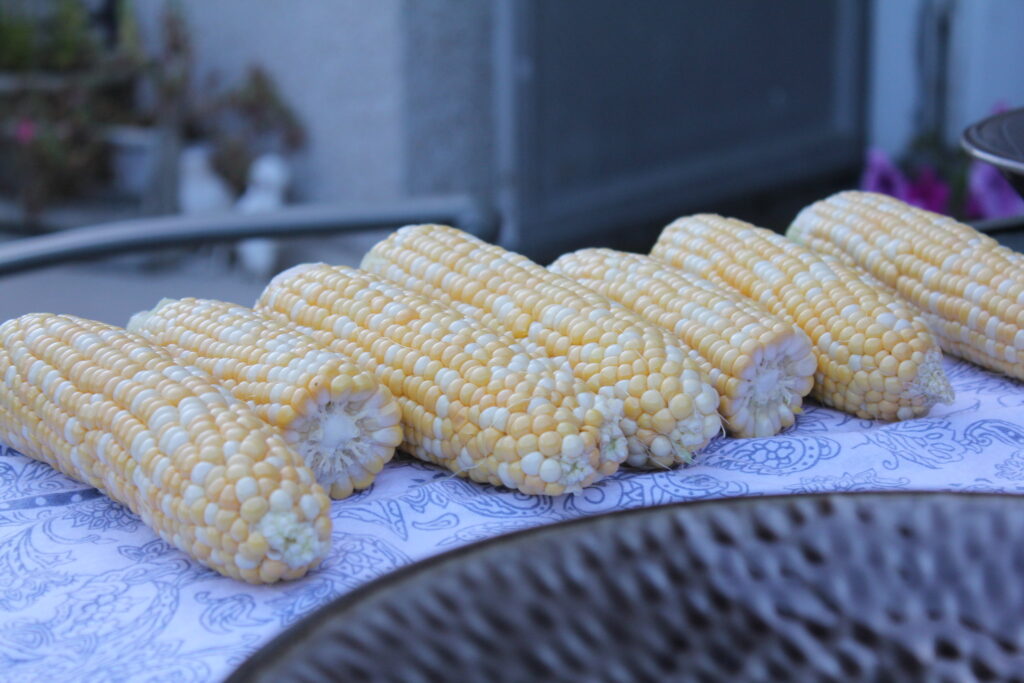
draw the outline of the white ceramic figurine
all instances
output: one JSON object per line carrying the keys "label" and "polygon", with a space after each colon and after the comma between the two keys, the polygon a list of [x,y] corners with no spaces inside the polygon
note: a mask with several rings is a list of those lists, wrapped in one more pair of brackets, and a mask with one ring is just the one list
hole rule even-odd
{"label": "white ceramic figurine", "polygon": [[184,214],[192,215],[225,212],[231,209],[234,199],[231,191],[226,181],[215,172],[211,164],[210,152],[207,147],[198,145],[185,148],[181,153],[179,161],[179,185],[178,198],[179,210]]}
{"label": "white ceramic figurine", "polygon": [[[286,192],[290,181],[290,170],[288,164],[279,154],[265,154],[255,159],[249,170],[248,187],[235,206],[241,213],[256,213],[276,210],[284,205]],[[262,238],[246,239],[237,245],[236,252],[240,263],[246,271],[262,278],[268,277],[276,272],[278,257],[278,245],[274,240]]]}

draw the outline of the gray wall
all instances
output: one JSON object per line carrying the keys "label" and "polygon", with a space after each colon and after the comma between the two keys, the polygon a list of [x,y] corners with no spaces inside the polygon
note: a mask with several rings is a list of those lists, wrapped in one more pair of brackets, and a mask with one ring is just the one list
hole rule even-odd
{"label": "gray wall", "polygon": [[994,105],[1000,102],[1011,107],[1024,107],[1024,3],[1020,0],[987,0],[981,3],[970,0],[959,0],[957,7],[957,30],[952,38],[951,79],[950,90],[956,94],[950,105],[950,129],[946,134],[952,139],[958,138],[964,127],[990,114]]}
{"label": "gray wall", "polygon": [[[259,0],[181,0],[194,44],[197,87],[213,72],[225,83],[238,82],[250,64],[259,64],[273,76],[282,94],[308,129],[308,145],[295,159],[295,198],[312,201],[360,200],[459,190],[487,191],[491,184],[490,3],[453,0]],[[147,40],[152,44],[158,35],[157,24],[165,0],[139,0],[137,7]]]}
{"label": "gray wall", "polygon": [[402,13],[404,98],[403,111],[404,123],[403,140],[406,157],[405,189],[414,194],[457,192],[490,193],[494,185],[494,141],[492,82],[493,2],[472,0],[405,0]]}
{"label": "gray wall", "polygon": [[[383,198],[458,190],[488,194],[498,185],[494,160],[495,137],[492,63],[496,1],[492,0],[180,0],[191,29],[200,84],[208,73],[217,72],[225,82],[237,81],[251,63],[266,67],[307,128],[310,144],[296,159],[296,199],[314,201]],[[957,27],[951,41],[948,138],[953,142],[966,124],[981,117],[1000,99],[1017,106],[1024,105],[1024,70],[1012,65],[1024,63],[1024,42],[1018,38],[1024,22],[1024,0],[954,0]],[[914,49],[920,0],[873,0],[868,130],[869,143],[899,154],[912,137],[917,96]],[[152,40],[164,0],[136,0],[145,34]]]}
{"label": "gray wall", "polygon": [[[1001,101],[1010,106],[1024,106],[1024,70],[1019,65],[1024,64],[1024,3],[1020,0],[949,0],[953,11],[953,30],[950,40],[946,138],[954,144],[966,126],[990,114],[993,106]],[[870,87],[869,141],[894,155],[901,153],[914,138],[916,105],[919,97],[916,68],[916,45],[919,13],[926,0],[874,0]]]}

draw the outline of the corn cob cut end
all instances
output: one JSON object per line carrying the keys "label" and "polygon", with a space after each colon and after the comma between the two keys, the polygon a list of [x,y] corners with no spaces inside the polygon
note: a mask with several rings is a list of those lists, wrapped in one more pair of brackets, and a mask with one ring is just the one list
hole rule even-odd
{"label": "corn cob cut end", "polygon": [[[523,257],[446,226],[418,225],[403,227],[373,247],[362,263],[365,268],[400,285],[439,299],[457,311],[513,336],[536,357],[568,358],[574,373],[593,392],[614,386],[613,396],[624,403],[622,427],[628,443],[628,465],[663,469],[692,460],[692,452],[704,445],[721,430],[717,393],[707,383],[697,364],[670,334],[578,284]],[[673,397],[681,393],[689,396],[671,405]]]}
{"label": "corn cob cut end", "polygon": [[936,348],[926,352],[924,361],[919,365],[917,377],[908,384],[907,393],[909,398],[916,396],[923,396],[929,407],[937,403],[952,404],[955,398],[955,393],[948,377],[942,367],[942,352]]}
{"label": "corn cob cut end", "polygon": [[[276,491],[270,495],[269,503],[270,508],[259,521],[256,527],[265,540],[268,547],[267,558],[272,562],[284,563],[285,567],[277,567],[264,561],[264,570],[260,579],[295,578],[303,575],[309,567],[318,564],[326,554],[327,544],[319,538],[316,530],[307,518],[309,513],[305,511],[301,517],[294,509],[296,503],[290,498],[276,497]],[[260,566],[241,566],[242,557],[235,556],[241,569],[258,570]],[[243,571],[243,578],[252,581]],[[280,490],[280,494],[287,494],[285,490]],[[281,574],[275,576],[279,569]]]}
{"label": "corn cob cut end", "polygon": [[[627,441],[621,425],[624,414],[624,402],[614,397],[610,390],[602,390],[595,395],[593,409],[603,417],[598,426],[600,459],[601,463],[600,470],[603,474],[610,474],[617,470],[618,466],[627,459],[628,451]],[[586,422],[586,412],[583,418]],[[585,399],[580,402],[585,403]]]}
{"label": "corn cob cut end", "polygon": [[[942,354],[937,347],[925,352],[923,362],[918,366],[916,374],[905,386],[903,398],[920,402],[921,406],[900,406],[898,419],[908,419],[924,413],[937,403],[951,404],[955,397],[954,391],[941,365]],[[817,214],[825,202],[817,202],[802,209],[786,231],[786,237],[796,243],[814,250],[828,264],[838,263],[845,268],[854,268],[858,274],[869,286],[897,297],[896,292],[869,272],[860,268],[850,256],[829,241],[815,238],[812,230],[819,220]],[[937,328],[931,316],[924,314],[911,303],[900,301],[920,317],[937,338],[941,340],[941,335],[935,334]],[[839,199],[865,193],[841,193],[833,197]]]}
{"label": "corn cob cut end", "polygon": [[739,373],[737,393],[727,399],[723,397],[721,411],[727,429],[735,436],[741,438],[759,438],[772,436],[794,423],[796,414],[801,412],[803,398],[811,391],[817,363],[810,340],[805,333],[795,328],[787,330],[771,343],[756,349],[752,355],[740,360],[746,364]]}
{"label": "corn cob cut end", "polygon": [[406,437],[401,449],[419,458],[445,466],[460,476],[533,494],[556,495],[575,492],[617,469],[626,454],[619,425],[620,402],[586,390],[562,359],[532,357],[520,346],[446,306],[403,290],[369,273],[345,267],[306,264],[281,274],[264,292],[257,305],[260,312],[314,328],[317,339],[334,350],[363,359],[382,383],[391,387],[401,408]]}
{"label": "corn cob cut end", "polygon": [[607,249],[583,249],[563,256],[547,267],[553,272],[564,275],[672,333],[687,349],[708,376],[720,397],[719,410],[728,432],[737,437],[767,437],[792,424],[801,407],[803,397],[811,391],[816,363],[809,338],[797,328],[770,314],[759,306],[720,286],[664,264],[650,257]]}
{"label": "corn cob cut end", "polygon": [[[355,491],[369,487],[402,440],[400,409],[388,389],[376,381],[371,374],[358,368],[342,356],[317,349],[311,338],[307,347],[293,335],[288,335],[282,346],[291,350],[300,349],[286,366],[274,369],[266,376],[263,391],[238,392],[243,377],[232,374],[230,384],[238,397],[248,401],[264,419],[280,429],[284,438],[313,472],[318,483],[335,499],[347,497]],[[138,313],[129,320],[128,329],[163,344],[169,342],[173,353],[183,351],[177,344],[182,340],[168,327],[196,328],[194,321],[206,316],[225,316],[229,320],[249,322],[261,319],[255,312],[223,302],[191,299],[179,300],[164,298],[151,310]],[[194,343],[189,345],[187,357],[202,356],[203,368],[218,367],[217,361]],[[213,370],[214,380],[222,383],[222,371]],[[283,323],[266,320],[265,325],[278,327]],[[279,372],[276,383],[268,378]],[[268,395],[265,384],[274,384]],[[294,375],[294,379],[286,380],[284,374]],[[254,359],[251,355],[247,362],[251,367]],[[242,333],[237,326],[230,331]]]}
{"label": "corn cob cut end", "polygon": [[345,498],[355,491],[369,487],[384,465],[391,460],[402,439],[401,417],[400,410],[387,388],[373,381],[369,374],[361,374],[354,377],[342,375],[335,377],[331,387],[320,390],[282,431],[284,437],[309,466],[317,480],[335,499]]}
{"label": "corn cob cut end", "polygon": [[[577,493],[597,480],[615,472],[627,456],[626,439],[619,425],[622,417],[622,401],[590,392],[579,395],[574,415],[584,427],[579,437],[563,438],[560,452],[547,456],[540,452],[534,452],[524,455],[518,464],[522,477],[508,469],[503,471],[503,464],[498,466],[498,476],[504,486],[530,493],[556,495]],[[592,437],[595,428],[597,439]]]}
{"label": "corn cob cut end", "polygon": [[669,379],[675,389],[658,391],[650,389],[638,391],[629,380],[620,380],[615,386],[615,396],[624,400],[625,408],[623,430],[627,438],[634,435],[640,438],[629,439],[629,453],[625,462],[630,466],[641,469],[667,469],[693,461],[695,451],[707,445],[711,439],[724,433],[724,426],[718,411],[720,401],[718,393],[701,373],[688,367],[677,379]]}
{"label": "corn cob cut end", "polygon": [[122,329],[75,317],[35,314],[12,320],[0,327],[0,369],[5,381],[0,388],[0,430],[24,436],[15,445],[23,452],[97,488],[135,512],[165,540],[220,573],[252,583],[268,583],[300,577],[323,560],[330,543],[329,500],[279,434],[243,403],[210,382],[204,372],[174,363],[169,353]]}
{"label": "corn cob cut end", "polygon": [[653,253],[673,265],[730,285],[803,329],[810,336],[819,363],[812,395],[823,403],[867,419],[899,420],[925,415],[933,404],[952,399],[952,389],[941,367],[941,354],[925,320],[911,307],[892,296],[891,292],[868,283],[842,256],[824,257],[779,235],[736,220],[710,216],[697,216],[675,221],[663,234]]}

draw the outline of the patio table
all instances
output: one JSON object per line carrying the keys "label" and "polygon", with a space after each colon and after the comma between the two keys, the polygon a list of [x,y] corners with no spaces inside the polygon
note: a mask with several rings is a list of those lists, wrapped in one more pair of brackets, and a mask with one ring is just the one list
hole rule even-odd
{"label": "patio table", "polygon": [[892,424],[862,420],[811,404],[788,431],[773,438],[747,439],[717,438],[689,466],[669,471],[624,470],[573,496],[533,497],[460,479],[439,468],[400,456],[384,469],[371,489],[332,504],[333,546],[325,564],[299,581],[255,587],[217,575],[162,541],[131,512],[100,494],[0,444],[0,669],[13,680],[146,680],[205,681],[221,679],[268,640],[317,607],[393,569],[466,544],[519,529],[609,511],[691,500],[829,491],[941,490],[1024,493],[1024,385],[950,357],[943,362],[957,393],[954,404],[936,406],[927,417]]}

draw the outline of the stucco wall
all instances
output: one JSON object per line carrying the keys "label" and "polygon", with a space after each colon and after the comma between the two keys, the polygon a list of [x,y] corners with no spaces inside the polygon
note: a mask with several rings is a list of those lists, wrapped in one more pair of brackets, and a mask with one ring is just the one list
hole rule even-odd
{"label": "stucco wall", "polygon": [[[190,24],[197,65],[197,84],[214,71],[226,82],[239,79],[251,63],[265,66],[308,129],[309,146],[296,160],[296,198],[315,201],[383,198],[406,195],[465,190],[488,196],[496,185],[494,107],[492,96],[495,1],[481,0],[179,0]],[[1012,68],[1024,59],[1024,47],[1017,30],[1024,18],[1024,3],[1019,0],[954,1],[955,21],[951,44],[947,136],[954,142],[963,126],[987,113],[997,101],[1024,106],[1024,70]],[[869,143],[899,154],[913,137],[917,101],[916,36],[921,0],[873,0],[868,115]],[[141,21],[150,40],[165,0],[136,0]]]}
{"label": "stucco wall", "polygon": [[[376,199],[413,194],[469,191],[487,195],[493,183],[493,116],[491,98],[491,3],[460,0],[302,0],[181,0],[194,44],[197,88],[214,72],[226,83],[238,81],[251,63],[263,66],[272,76],[308,131],[308,146],[295,160],[295,198],[313,201]],[[165,0],[138,0],[140,21],[151,44],[158,34],[157,22]]]}
{"label": "stucco wall", "polygon": [[406,157],[405,188],[412,194],[456,192],[489,193],[494,185],[494,116],[492,96],[493,22],[493,3],[461,0],[405,0],[402,13],[404,95],[403,113],[404,119],[403,140]]}
{"label": "stucco wall", "polygon": [[[404,158],[402,127],[402,37],[400,15],[403,0],[332,0],[328,2],[281,0],[180,0],[193,40],[196,66],[194,84],[198,87],[215,71],[223,83],[239,82],[251,64],[259,64],[273,76],[282,94],[306,127],[308,144],[295,160],[295,191],[298,199],[320,201],[385,198],[402,194]],[[137,7],[148,39],[153,41],[164,0],[139,0]]]}
{"label": "stucco wall", "polygon": [[958,4],[957,29],[952,39],[951,91],[958,93],[950,104],[950,120],[947,135],[952,140],[958,139],[964,127],[992,113],[993,106],[1000,103],[1010,107],[1024,107],[1024,41],[1021,36],[1024,29],[1024,3],[1019,0],[987,0],[983,2],[960,0]]}
{"label": "stucco wall", "polygon": [[[997,103],[1002,102],[1010,106],[1024,106],[1024,70],[1016,66],[1024,62],[1024,43],[1019,36],[1024,23],[1024,3],[1019,0],[951,0],[952,24],[950,36],[946,134],[948,142],[955,143],[966,126],[988,115]],[[915,136],[915,115],[919,96],[916,52],[918,23],[925,0],[874,0],[873,9],[869,117],[869,141],[895,155],[903,151]]]}

